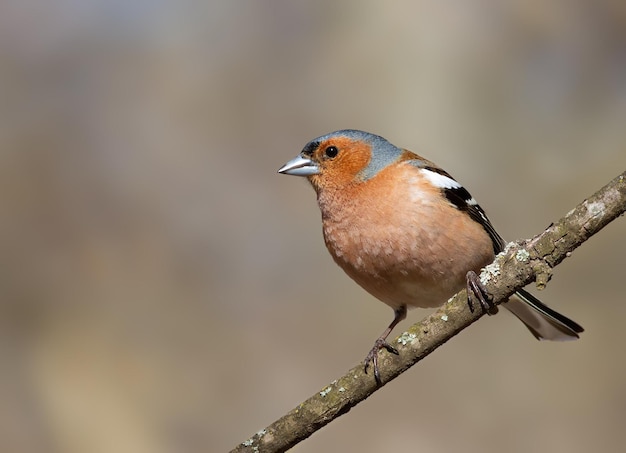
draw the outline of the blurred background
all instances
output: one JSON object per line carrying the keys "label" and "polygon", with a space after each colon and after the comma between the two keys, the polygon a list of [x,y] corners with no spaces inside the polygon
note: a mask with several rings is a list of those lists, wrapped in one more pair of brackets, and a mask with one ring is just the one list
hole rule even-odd
{"label": "blurred background", "polygon": [[[316,136],[341,128],[358,128],[380,134],[439,163],[470,189],[505,238],[532,237],[626,168],[626,7],[619,1],[550,2],[510,0],[366,2],[246,1],[220,2],[116,0],[6,1],[0,7],[0,446],[3,452],[198,452],[230,450],[361,361],[393,313],[358,287],[335,266],[324,247],[314,192],[303,179],[278,175],[276,170]],[[480,321],[387,387],[295,448],[299,451],[553,452],[617,451],[623,444],[626,396],[624,265],[626,224],[619,218],[560,265],[542,298],[587,328],[580,341],[566,344],[539,343],[508,313]],[[395,335],[428,312],[413,311]]]}

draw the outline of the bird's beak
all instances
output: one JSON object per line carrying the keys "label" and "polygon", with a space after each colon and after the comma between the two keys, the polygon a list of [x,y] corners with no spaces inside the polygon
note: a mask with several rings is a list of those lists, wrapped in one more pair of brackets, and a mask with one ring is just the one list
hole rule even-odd
{"label": "bird's beak", "polygon": [[285,164],[278,170],[278,173],[297,176],[308,176],[315,175],[319,173],[319,166],[309,158],[303,157],[299,155]]}

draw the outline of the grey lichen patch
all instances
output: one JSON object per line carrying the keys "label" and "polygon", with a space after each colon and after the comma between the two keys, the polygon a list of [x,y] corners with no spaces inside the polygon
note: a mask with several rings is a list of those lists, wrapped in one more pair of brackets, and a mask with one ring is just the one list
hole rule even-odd
{"label": "grey lichen patch", "polygon": [[588,214],[592,217],[602,216],[606,208],[604,203],[602,202],[590,202],[592,203],[587,203],[587,208]]}
{"label": "grey lichen patch", "polygon": [[448,321],[448,315],[444,314],[445,315],[442,315],[440,319],[441,319],[445,322],[446,321]]}
{"label": "grey lichen patch", "polygon": [[407,332],[404,332],[398,337],[397,342],[403,345],[403,346],[409,343],[413,343],[416,340],[417,336],[416,334]]}
{"label": "grey lichen patch", "polygon": [[480,275],[481,284],[485,285],[489,283],[491,279],[499,276],[501,272],[500,270],[500,266],[497,262],[493,262],[485,267],[482,271]]}
{"label": "grey lichen patch", "polygon": [[523,249],[521,249],[516,252],[515,256],[516,260],[520,262],[525,263],[529,261],[530,256],[529,252]]}
{"label": "grey lichen patch", "polygon": [[326,397],[332,390],[332,386],[330,386],[325,389],[319,392],[322,397]]}
{"label": "grey lichen patch", "polygon": [[246,441],[242,442],[243,447],[251,447],[253,445],[252,451],[256,452],[260,450],[259,449],[258,446],[253,446],[254,445],[255,441],[255,438],[259,439],[263,437],[267,432],[267,429],[263,429],[259,431],[253,437],[246,440]]}
{"label": "grey lichen patch", "polygon": [[342,393],[346,391],[346,390],[343,386],[339,388],[338,387],[338,392]]}

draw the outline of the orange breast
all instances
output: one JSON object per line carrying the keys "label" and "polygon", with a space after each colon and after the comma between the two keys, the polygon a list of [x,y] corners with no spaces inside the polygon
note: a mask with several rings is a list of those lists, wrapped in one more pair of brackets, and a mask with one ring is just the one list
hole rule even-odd
{"label": "orange breast", "polygon": [[477,271],[494,259],[492,241],[482,227],[465,213],[456,209],[440,194],[438,189],[426,183],[417,169],[405,163],[400,163],[384,170],[368,181],[335,191],[322,191],[318,193],[318,201],[322,212],[324,236],[327,247],[337,264],[363,288],[382,301],[395,308],[403,304],[419,307],[432,307],[440,305],[465,286],[465,274],[470,270]]}

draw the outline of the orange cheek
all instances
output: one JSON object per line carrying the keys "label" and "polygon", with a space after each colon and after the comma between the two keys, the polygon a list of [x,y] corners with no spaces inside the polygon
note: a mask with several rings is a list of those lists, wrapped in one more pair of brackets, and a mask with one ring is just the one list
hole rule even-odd
{"label": "orange cheek", "polygon": [[321,144],[320,149],[324,149],[332,144],[341,150],[341,154],[336,159],[324,159],[322,155],[318,156],[321,169],[320,174],[311,176],[309,180],[317,190],[334,187],[340,188],[350,184],[356,180],[359,173],[368,165],[371,158],[371,148],[366,142],[356,142],[346,139],[336,139],[331,143]]}

